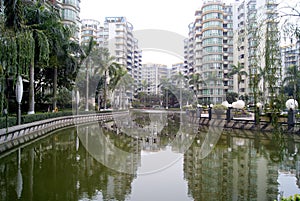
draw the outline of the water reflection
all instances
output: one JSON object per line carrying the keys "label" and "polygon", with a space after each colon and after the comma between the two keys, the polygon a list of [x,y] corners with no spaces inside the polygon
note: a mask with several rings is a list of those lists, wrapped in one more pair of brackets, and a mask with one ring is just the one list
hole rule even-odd
{"label": "water reflection", "polygon": [[[285,188],[291,188],[298,189],[292,193],[300,193],[299,184],[299,154],[297,151],[299,147],[299,137],[296,135],[297,141],[291,136],[285,136],[286,138],[281,138],[281,142],[274,142],[274,133],[268,134],[240,131],[223,132],[223,133],[217,144],[209,155],[205,158],[201,160],[201,146],[200,142],[207,131],[202,130],[200,134],[184,156],[185,161],[184,166],[185,177],[188,182],[190,193],[195,200],[204,200],[208,198],[212,200],[276,200],[281,190],[277,190],[280,184],[280,189]],[[290,175],[294,175],[295,181],[297,177],[297,183],[282,183],[278,178],[285,171]],[[284,141],[285,146],[281,147]],[[293,158],[290,157],[292,151]],[[287,193],[282,195],[289,196]]]}
{"label": "water reflection", "polygon": [[[179,114],[163,116],[144,114],[134,114],[131,119],[118,121],[120,130],[111,131],[107,129],[99,130],[99,124],[83,125],[59,131],[39,141],[18,149],[7,156],[0,157],[0,200],[166,200],[255,200],[276,200],[280,193],[285,196],[299,192],[300,170],[299,150],[300,142],[299,136],[289,136],[278,133],[260,133],[240,131],[225,131],[219,136],[220,130],[201,128],[184,120]],[[125,130],[138,126],[142,129],[131,135],[126,135]],[[121,171],[117,171],[105,166],[101,161],[117,166]],[[114,128],[118,120],[104,126]],[[184,122],[183,127],[178,124],[179,120]]]}

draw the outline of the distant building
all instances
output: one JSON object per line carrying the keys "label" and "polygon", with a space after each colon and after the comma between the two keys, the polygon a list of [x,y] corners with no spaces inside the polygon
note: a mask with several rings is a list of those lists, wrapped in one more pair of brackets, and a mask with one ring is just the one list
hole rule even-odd
{"label": "distant building", "polygon": [[172,64],[171,73],[171,77],[179,74],[180,72],[182,75],[186,75],[184,76],[188,75],[188,69],[186,67],[185,63],[175,63],[177,64]]}
{"label": "distant building", "polygon": [[99,47],[104,47],[109,49],[111,55],[115,57],[117,63],[120,64],[127,69],[128,73],[134,79],[135,85],[133,86],[138,86],[141,81],[142,56],[142,52],[139,48],[138,41],[133,34],[133,25],[124,17],[106,17],[102,26],[99,21],[91,19],[81,19],[81,43],[87,43],[90,39],[90,37],[94,38],[94,39]]}
{"label": "distant building", "polygon": [[134,77],[138,78],[139,74],[138,71],[141,66],[140,64],[142,55],[138,45],[138,39],[134,38],[133,31],[133,25],[124,17],[106,17],[104,24],[104,36],[106,40],[103,45],[107,45],[112,52],[110,53],[116,57],[116,62],[122,65],[127,68],[129,74]]}
{"label": "distant building", "polygon": [[170,77],[170,70],[166,65],[158,64],[148,63],[142,65],[141,87],[143,91],[149,94],[156,94],[156,95],[160,94],[160,89],[159,85],[160,85],[162,79],[165,79]]}
{"label": "distant building", "polygon": [[292,44],[285,46],[281,47],[281,54],[282,68],[282,72],[283,78],[281,79],[284,79],[286,74],[287,69],[292,66],[297,66],[299,71],[300,69],[300,44],[298,41],[296,44]]}
{"label": "distant building", "polygon": [[86,44],[87,46],[91,38],[96,42],[98,46],[102,46],[103,44],[103,37],[100,37],[103,32],[103,26],[101,27],[99,21],[91,19],[82,19],[81,22],[81,44]]}

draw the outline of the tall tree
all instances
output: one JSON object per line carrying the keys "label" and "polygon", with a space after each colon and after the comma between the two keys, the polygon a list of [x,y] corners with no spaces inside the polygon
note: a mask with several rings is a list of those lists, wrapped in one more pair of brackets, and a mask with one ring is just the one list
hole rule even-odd
{"label": "tall tree", "polygon": [[49,56],[49,49],[47,37],[45,35],[37,26],[29,25],[27,23],[27,14],[30,6],[35,6],[35,4],[29,4],[23,5],[23,1],[17,0],[5,0],[4,3],[5,8],[4,13],[4,24],[3,33],[1,37],[0,45],[2,50],[0,54],[1,61],[5,76],[7,77],[15,75],[28,75],[29,70],[29,108],[28,113],[34,113],[34,65],[37,63],[42,64],[47,63]]}
{"label": "tall tree", "polygon": [[198,104],[198,94],[204,81],[202,77],[199,73],[194,73],[189,79],[189,84],[192,85],[193,85],[193,90]]}
{"label": "tall tree", "polygon": [[297,100],[299,100],[299,95],[298,97],[299,92],[299,88],[300,72],[297,67],[296,65],[292,65],[287,69],[284,80],[284,84],[293,86],[293,98]]}
{"label": "tall tree", "polygon": [[238,89],[237,94],[238,92],[238,96],[239,96],[240,88],[240,84],[242,80],[242,76],[248,76],[248,74],[244,69],[244,67],[239,61],[237,65],[232,65],[232,69],[230,73],[229,72],[229,76],[237,75]]}
{"label": "tall tree", "polygon": [[81,58],[80,65],[85,64],[86,76],[86,80],[85,97],[85,110],[88,111],[89,109],[88,101],[89,97],[89,66],[93,63],[91,63],[92,61],[91,56],[93,52],[96,45],[96,43],[93,39],[92,36],[89,41],[88,45],[84,44],[82,47],[84,53],[81,56]]}
{"label": "tall tree", "polygon": [[104,76],[104,88],[103,92],[104,100],[104,109],[108,108],[107,107],[106,103],[107,101],[107,92],[108,90],[107,83],[109,76],[114,76],[114,72],[116,72],[116,69],[120,68],[120,66],[119,64],[115,62],[115,57],[110,55],[109,50],[106,48],[102,48],[100,49],[101,51],[100,56],[98,61],[96,61],[97,66],[99,66],[95,71]]}

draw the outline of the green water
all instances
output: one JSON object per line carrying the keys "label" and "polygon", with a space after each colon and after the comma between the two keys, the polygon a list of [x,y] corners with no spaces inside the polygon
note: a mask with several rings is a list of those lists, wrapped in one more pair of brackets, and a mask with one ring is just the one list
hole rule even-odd
{"label": "green water", "polygon": [[[285,197],[300,192],[299,186],[300,170],[299,150],[300,142],[298,136],[289,136],[278,133],[263,134],[240,131],[225,131],[217,129],[202,128],[185,122],[183,126],[179,126],[179,117],[175,115],[166,117],[151,115],[141,116],[137,115],[130,119],[115,119],[118,127],[123,128],[116,133],[101,128],[100,124],[81,125],[57,131],[44,138],[16,149],[0,157],[0,200],[34,200],[38,201],[53,200],[115,200],[158,201],[172,200],[176,201],[195,200],[256,200],[260,201],[276,200],[281,192]],[[133,127],[132,119],[138,127]]]}

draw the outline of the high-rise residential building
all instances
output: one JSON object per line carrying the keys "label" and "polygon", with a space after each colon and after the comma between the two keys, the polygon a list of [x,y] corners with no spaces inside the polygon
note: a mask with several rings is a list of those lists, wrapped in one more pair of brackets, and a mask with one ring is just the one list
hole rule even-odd
{"label": "high-rise residential building", "polygon": [[[273,76],[270,81],[266,80],[266,77],[262,76],[258,84],[258,90],[262,92],[265,96],[263,101],[267,101],[269,97],[272,93],[278,93],[278,90],[281,83],[281,75],[279,41],[278,21],[276,19],[278,15],[276,9],[278,5],[275,0],[244,0],[237,2],[235,9],[234,10],[237,22],[237,30],[235,33],[235,39],[236,45],[234,49],[235,51],[234,64],[236,65],[240,64],[244,67],[243,70],[247,72],[249,76],[242,76],[242,80],[235,79],[235,91],[239,93],[239,96],[249,94],[251,99],[253,99],[254,76],[258,74],[264,74]],[[240,91],[237,91],[238,87]]]}
{"label": "high-rise residential building", "polygon": [[162,79],[171,77],[170,76],[170,69],[165,65],[160,64],[146,63],[148,64],[143,64],[142,67],[141,81],[142,85],[146,85],[144,86],[142,86],[142,91],[143,91],[149,94],[160,94],[160,89],[159,85],[160,85]]}
{"label": "high-rise residential building", "polygon": [[116,62],[122,65],[127,68],[129,74],[134,77],[139,75],[136,69],[141,67],[140,63],[141,59],[141,51],[138,45],[138,41],[133,35],[133,25],[124,17],[106,17],[104,24],[104,35],[106,35],[107,41],[107,45],[111,48],[108,48],[112,51],[111,54],[116,57]]}
{"label": "high-rise residential building", "polygon": [[100,22],[96,20],[90,19],[82,19],[81,22],[81,44],[88,44],[90,40],[90,38],[94,38],[92,39],[98,44],[96,45],[102,46],[103,42],[103,38],[99,36],[103,33],[103,27],[100,26]]}
{"label": "high-rise residential building", "polygon": [[[276,10],[277,6],[276,0],[238,0],[229,5],[225,4],[222,0],[208,0],[203,2],[202,7],[195,12],[195,21],[189,25],[189,37],[184,41],[185,49],[185,64],[190,69],[188,74],[198,73],[201,77],[203,83],[200,88],[198,99],[204,103],[219,103],[226,99],[226,92],[236,92],[241,96],[250,95],[250,100],[253,100],[253,83],[255,75],[265,73],[259,71],[265,71],[269,76],[267,81],[265,78],[260,79],[257,89],[265,94],[264,100],[267,101],[271,94],[277,94],[282,81],[281,76],[279,41],[278,21],[276,19],[278,15]],[[245,71],[248,75],[237,76],[237,74],[232,76],[231,73],[233,66],[242,66],[241,71]]]}
{"label": "high-rise residential building", "polygon": [[185,76],[189,75],[188,74],[188,69],[186,67],[185,63],[175,63],[177,64],[172,64],[171,73],[170,77],[171,75],[171,77],[179,74],[180,73]]}
{"label": "high-rise residential building", "polygon": [[[248,67],[249,67],[248,62],[248,42],[247,21],[247,3],[243,1],[243,2],[239,3],[235,3],[233,7],[233,19],[235,23],[233,23],[233,29],[235,30],[234,35],[233,52],[234,50],[234,62],[233,62],[236,67],[242,67],[241,71],[245,71],[248,75],[249,70]],[[238,75],[234,75],[234,86],[234,91],[238,93],[239,96],[243,96],[249,93],[249,80],[246,75],[242,75],[239,79]]]}
{"label": "high-rise residential building", "polygon": [[283,79],[285,78],[286,72],[289,67],[296,66],[298,67],[298,70],[300,70],[300,44],[299,40],[296,44],[292,44],[281,47],[281,55],[282,67],[282,71]]}
{"label": "high-rise residential building", "polygon": [[[204,1],[202,7],[195,12],[195,20],[193,25],[189,24],[189,38],[187,42],[185,42],[186,46],[185,50],[187,59],[186,63],[191,64],[189,67],[189,73],[197,73],[201,75],[203,81],[199,90],[198,99],[203,103],[220,103],[225,99],[226,93],[233,90],[233,79],[227,75],[231,71],[231,66],[233,63],[233,9],[232,5],[226,5],[220,0],[207,0],[209,1]],[[188,48],[193,48],[193,52]]]}
{"label": "high-rise residential building", "polygon": [[134,79],[135,85],[133,86],[138,86],[141,82],[142,52],[139,48],[138,41],[133,34],[133,25],[124,17],[106,17],[102,27],[100,22],[96,20],[90,19],[83,19],[81,22],[81,43],[87,43],[90,39],[90,37],[94,38],[94,39],[99,47],[104,47],[109,49],[111,55],[115,57],[115,61],[120,64],[127,69],[128,73]]}
{"label": "high-rise residential building", "polygon": [[59,11],[63,24],[71,26],[73,29],[74,27],[74,40],[79,41],[80,38],[79,34],[80,34],[80,4],[81,0],[46,0],[48,1],[44,1],[50,5],[56,6],[54,7]]}
{"label": "high-rise residential building", "polygon": [[184,41],[184,63],[185,67],[187,70],[186,74],[187,76],[193,74],[195,69],[194,68],[194,42],[195,44],[194,37],[194,32],[195,34],[194,27],[194,23],[190,23],[188,27],[189,29],[189,33],[188,31],[189,36]]}

